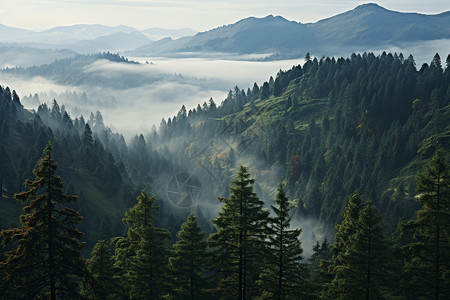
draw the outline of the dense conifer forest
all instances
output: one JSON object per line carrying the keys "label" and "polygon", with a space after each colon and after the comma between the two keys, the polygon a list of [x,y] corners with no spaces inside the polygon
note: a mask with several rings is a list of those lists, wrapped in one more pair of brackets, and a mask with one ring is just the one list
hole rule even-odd
{"label": "dense conifer forest", "polygon": [[[138,134],[127,144],[123,136],[105,126],[101,112],[73,118],[55,99],[51,104],[41,104],[36,111],[24,110],[16,91],[0,86],[0,220],[2,247],[0,251],[1,299],[28,298],[161,299],[444,299],[449,296],[450,234],[449,146],[450,54],[443,65],[439,54],[418,69],[412,56],[364,53],[344,58],[307,58],[305,63],[280,72],[260,86],[256,83],[245,91],[236,86],[219,105],[212,99],[188,111],[185,107],[148,133]],[[173,179],[180,179],[185,173],[199,192],[188,197],[171,195],[170,185]],[[302,239],[308,235],[316,242],[307,250]],[[303,220],[316,220],[314,228],[302,228]]]}

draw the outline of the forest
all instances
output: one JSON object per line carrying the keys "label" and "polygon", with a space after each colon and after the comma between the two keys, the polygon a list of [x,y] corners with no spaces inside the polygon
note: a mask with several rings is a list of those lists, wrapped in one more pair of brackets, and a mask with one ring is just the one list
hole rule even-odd
{"label": "forest", "polygon": [[[256,83],[245,91],[236,86],[218,106],[212,99],[188,111],[183,105],[176,116],[162,120],[159,128],[136,136],[127,144],[124,137],[105,126],[101,112],[92,113],[87,121],[82,115],[73,119],[55,99],[50,106],[42,103],[36,111],[25,110],[16,92],[7,87],[0,87],[0,186],[2,243],[0,271],[3,279],[0,286],[5,299],[28,298],[213,299],[445,299],[449,294],[450,255],[448,157],[450,82],[450,54],[443,68],[439,54],[417,70],[413,56],[365,53],[343,58],[305,58],[306,63],[278,73],[260,86]],[[193,173],[201,186],[201,195],[191,195],[192,203],[180,206],[168,192],[167,182],[175,174]],[[313,229],[302,229],[302,220],[317,219]],[[315,244],[305,249],[304,237],[314,238]]]}

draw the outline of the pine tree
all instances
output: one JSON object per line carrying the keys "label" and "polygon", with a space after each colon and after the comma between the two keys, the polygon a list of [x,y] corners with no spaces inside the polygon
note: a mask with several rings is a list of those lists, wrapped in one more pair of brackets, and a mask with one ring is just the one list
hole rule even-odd
{"label": "pine tree", "polygon": [[241,166],[237,175],[237,179],[232,181],[231,194],[229,198],[218,197],[220,201],[224,203],[218,217],[211,222],[218,227],[218,232],[211,235],[208,239],[209,245],[212,249],[212,254],[215,263],[214,267],[219,273],[219,285],[215,291],[225,298],[249,299],[258,295],[259,291],[257,280],[264,266],[265,248],[265,236],[267,228],[268,211],[263,209],[264,202],[257,197],[253,190],[254,179],[251,179],[246,167]]}
{"label": "pine tree", "polygon": [[[103,294],[101,294],[102,298],[106,298],[110,299],[115,293],[116,287],[116,283],[114,277],[114,260],[110,249],[109,248],[108,243],[104,240],[99,240],[94,246],[91,252],[91,258],[87,262],[87,267],[90,274],[94,276],[102,287]],[[90,288],[90,287],[83,287],[82,294],[86,297],[96,299],[94,298],[99,295],[94,293]]]}
{"label": "pine tree", "polygon": [[28,190],[15,194],[15,198],[26,203],[24,214],[20,216],[21,227],[2,231],[4,246],[17,241],[17,247],[6,254],[6,261],[1,263],[0,266],[5,275],[1,290],[6,291],[17,297],[25,298],[46,297],[53,299],[57,297],[74,298],[78,297],[78,279],[84,279],[90,282],[90,277],[87,272],[85,259],[81,258],[80,253],[84,246],[79,240],[82,234],[75,226],[82,218],[77,211],[63,206],[65,204],[76,200],[76,196],[67,195],[63,193],[63,184],[61,178],[55,175],[57,166],[52,156],[53,145],[49,142],[44,151],[44,156],[38,161],[34,170],[35,180],[26,180],[25,185]]}
{"label": "pine tree", "polygon": [[158,299],[167,289],[168,259],[169,255],[168,241],[170,237],[170,233],[166,230],[154,226],[153,220],[158,207],[154,205],[155,197],[150,197],[143,190],[137,198],[138,203],[126,212],[123,222],[128,227],[127,236],[114,238],[113,242],[115,245],[115,267],[118,271],[116,277],[120,284],[120,294],[124,297],[139,298],[141,294],[145,299]]}
{"label": "pine tree", "polygon": [[321,245],[318,240],[316,244],[313,248],[313,253],[309,259],[310,269],[310,280],[312,284],[314,290],[314,294],[319,297],[322,286],[326,283],[330,282],[334,278],[327,272],[331,262],[333,247],[329,243],[327,239],[325,238]]}
{"label": "pine tree", "polygon": [[2,145],[0,148],[0,201],[2,201],[6,198],[10,198],[10,192],[14,186],[15,181],[16,177],[16,172],[6,151]]}
{"label": "pine tree", "polygon": [[450,179],[449,168],[446,154],[443,148],[439,146],[431,161],[418,176],[416,183],[417,201],[424,206],[417,213],[416,219],[410,221],[403,226],[404,230],[410,230],[414,233],[413,241],[408,247],[411,258],[405,266],[406,276],[412,284],[407,287],[407,289],[413,297],[444,299],[450,294],[450,189]]}
{"label": "pine tree", "polygon": [[376,207],[371,201],[367,201],[361,209],[357,220],[354,220],[354,233],[349,236],[344,245],[345,251],[341,251],[337,255],[333,257],[331,266],[334,276],[326,298],[331,299],[382,299],[388,295],[392,295],[392,291],[388,285],[390,279],[394,278],[391,269],[393,259],[392,259],[390,247],[384,235],[381,225],[381,218]]}
{"label": "pine tree", "polygon": [[[334,251],[332,259],[329,264],[328,271],[330,273],[330,277],[335,278],[337,269],[341,265],[343,264],[343,256],[350,245],[351,236],[357,232],[357,224],[362,206],[362,200],[357,190],[349,198],[349,200],[345,209],[342,222],[336,226],[336,232],[333,245]],[[332,281],[324,285],[322,290],[323,294],[323,298],[330,299],[337,298],[336,289],[340,287],[336,285],[336,281]]]}
{"label": "pine tree", "polygon": [[270,225],[271,233],[269,236],[269,249],[271,253],[269,261],[268,267],[261,276],[261,283],[264,291],[262,296],[272,299],[297,299],[305,297],[308,294],[307,271],[306,265],[302,263],[302,255],[303,251],[299,237],[301,233],[301,229],[290,229],[291,217],[288,215],[292,207],[285,193],[281,182],[278,187],[278,191],[276,201],[276,205],[271,207],[276,216],[270,219]]}
{"label": "pine tree", "polygon": [[175,284],[174,295],[180,299],[207,299],[203,290],[206,286],[207,277],[206,276],[206,260],[207,254],[206,247],[205,232],[202,232],[195,215],[190,214],[187,218],[186,222],[182,224],[180,231],[176,234],[179,240],[173,245],[173,254],[169,261],[172,268],[175,279]]}
{"label": "pine tree", "polygon": [[146,227],[142,228],[142,234],[136,255],[131,258],[131,263],[129,275],[131,286],[130,299],[161,299],[162,296],[168,293],[170,287],[168,263],[170,253],[168,246],[168,242],[170,238],[170,233],[165,229],[154,227],[153,223],[149,223]]}

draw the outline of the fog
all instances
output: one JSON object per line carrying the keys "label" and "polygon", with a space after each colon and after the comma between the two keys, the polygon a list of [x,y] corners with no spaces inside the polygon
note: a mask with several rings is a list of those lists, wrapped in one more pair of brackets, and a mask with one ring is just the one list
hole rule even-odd
{"label": "fog", "polygon": [[352,49],[336,49],[325,52],[325,55],[331,55],[329,52],[339,56],[348,57],[353,52],[357,53],[372,52],[376,55],[380,54],[384,51],[387,53],[395,53],[399,54],[402,53],[405,59],[411,54],[416,62],[416,66],[419,70],[423,63],[430,63],[437,52],[440,56],[444,66],[445,64],[445,60],[448,54],[450,54],[450,39],[441,39],[439,40],[434,40],[409,43],[404,43],[401,45],[395,45],[381,46],[377,48],[369,49],[365,48],[360,50],[356,47]]}
{"label": "fog", "polygon": [[[137,133],[149,131],[153,124],[158,128],[161,118],[173,117],[184,104],[188,110],[208,100],[211,96],[218,105],[226,98],[228,91],[237,85],[245,90],[256,82],[260,85],[271,76],[275,76],[280,69],[286,69],[303,62],[303,59],[282,61],[262,62],[236,61],[204,59],[172,59],[143,57],[144,58],[130,58],[144,63],[139,65],[119,63],[102,60],[84,68],[80,76],[90,81],[77,86],[62,84],[48,78],[38,77],[27,78],[0,73],[0,84],[15,89],[21,98],[30,94],[38,94],[41,102],[49,104],[55,97],[60,105],[65,105],[67,110],[73,118],[82,114],[86,117],[92,111],[101,111],[107,126],[130,137]],[[86,93],[88,101],[82,102],[72,101],[60,94],[67,92],[75,92],[80,95]],[[25,102],[24,106],[33,110],[37,107]]]}
{"label": "fog", "polygon": [[[23,78],[0,72],[0,84],[9,86],[17,91],[20,96],[39,94],[41,102],[50,102],[55,98],[75,117],[80,114],[87,115],[92,111],[101,111],[108,126],[129,136],[148,131],[154,124],[158,127],[161,119],[170,117],[176,114],[183,104],[188,110],[206,101],[212,97],[218,105],[225,99],[228,91],[236,86],[246,90],[256,82],[260,85],[271,76],[275,76],[280,69],[285,70],[304,62],[303,58],[275,61],[245,61],[246,57],[240,57],[236,60],[205,58],[128,57],[132,60],[139,61],[141,65],[135,65],[101,60],[85,67],[77,79],[80,85],[69,85],[57,78],[47,78],[41,77]],[[406,58],[410,53],[414,56],[418,69],[422,63],[430,62],[435,53],[439,52],[444,62],[450,45],[450,40],[437,40],[400,46],[391,46],[381,49],[372,49],[377,55],[383,51],[403,53]],[[78,103],[59,95],[67,91],[81,94],[86,93],[88,99],[87,103]],[[17,57],[31,65],[33,57],[27,58],[28,49],[22,49],[26,51]],[[342,50],[332,50],[338,56],[349,57],[350,51]],[[35,108],[28,103],[24,103],[27,108]],[[8,65],[7,61],[2,60],[3,66]],[[319,53],[312,53],[319,57]],[[57,53],[63,55],[68,53]]]}

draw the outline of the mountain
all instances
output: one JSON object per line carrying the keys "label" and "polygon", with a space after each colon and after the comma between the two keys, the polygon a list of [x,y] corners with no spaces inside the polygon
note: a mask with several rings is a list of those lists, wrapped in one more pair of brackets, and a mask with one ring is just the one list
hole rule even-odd
{"label": "mountain", "polygon": [[136,48],[140,47],[149,43],[150,41],[145,35],[138,31],[133,31],[127,33],[123,32],[119,32],[104,36],[98,37],[94,39],[90,40],[85,40],[79,41],[68,46],[67,48],[69,48],[80,53],[94,53],[99,52],[112,51],[116,52],[119,51],[132,50]]}
{"label": "mountain", "polygon": [[287,55],[300,55],[307,49],[316,47],[316,43],[314,35],[305,25],[293,21],[289,21],[280,16],[275,16],[270,15],[264,18],[260,18],[250,17],[232,24],[213,29],[209,31],[198,33],[194,36],[181,38],[177,40],[169,41],[165,41],[161,43],[153,43],[147,46],[136,49],[135,53],[139,53],[143,54],[148,53],[154,54],[173,53],[179,54],[188,53],[204,53],[213,52],[217,53],[246,54],[264,54],[273,55],[281,51]]}
{"label": "mountain", "polygon": [[115,27],[96,24],[75,24],[77,25],[55,27],[44,31],[40,32],[38,36],[44,41],[58,44],[84,40],[94,39],[99,37],[113,35],[119,33],[129,33],[137,31],[137,29],[130,27],[122,25],[116,26]]}
{"label": "mountain", "polygon": [[123,51],[128,50],[127,55],[136,56],[197,57],[213,57],[251,59],[281,59],[303,57],[308,51],[316,56],[335,55],[357,51],[385,50],[393,46],[405,49],[409,49],[426,41],[443,40],[450,40],[450,12],[432,15],[391,11],[373,3],[359,5],[354,9],[317,22],[304,24],[287,20],[280,16],[269,16],[262,18],[251,17],[207,31],[197,33],[189,28],[177,29],[149,28],[140,32],[134,28],[122,25],[114,27],[109,26],[80,24],[76,25],[57,27],[40,32],[36,32],[0,25],[1,43],[15,43],[32,47],[57,49],[65,48],[84,53],[104,51]]}
{"label": "mountain", "polygon": [[415,13],[404,13],[388,10],[376,4],[371,3],[361,5],[350,11],[313,23],[303,24],[270,15],[264,18],[246,18],[236,23],[199,33],[194,36],[171,41],[166,40],[161,43],[153,43],[137,49],[133,54],[144,55],[186,56],[204,55],[210,52],[218,54],[266,54],[271,59],[303,57],[307,51],[319,56],[324,53],[353,52],[358,45],[357,50],[362,52],[374,49],[382,49],[394,45],[408,45],[425,41],[441,39],[450,39],[450,11],[435,15],[427,15]]}
{"label": "mountain", "polygon": [[335,46],[374,46],[395,44],[440,39],[450,39],[450,11],[436,15],[427,15],[415,13],[404,13],[388,10],[374,3],[361,5],[350,11],[307,25],[321,43],[322,48],[327,48]]}
{"label": "mountain", "polygon": [[140,31],[144,34],[151,40],[160,40],[164,38],[169,37],[175,39],[180,38],[186,36],[190,36],[194,35],[199,32],[195,30],[190,28],[172,29],[168,29],[156,27],[152,28],[150,28]]}
{"label": "mountain", "polygon": [[9,43],[20,42],[24,42],[28,36],[33,35],[35,32],[19,28],[11,27],[1,24],[0,25],[0,43]]}
{"label": "mountain", "polygon": [[138,31],[134,28],[122,25],[113,27],[95,24],[92,25],[88,24],[80,24],[69,26],[62,26],[53,28],[39,32],[22,29],[18,28],[10,27],[0,24],[0,29],[1,43],[33,44],[40,44],[49,46],[52,45],[63,45],[85,40],[90,40],[105,36],[113,35],[119,33],[130,33]]}

